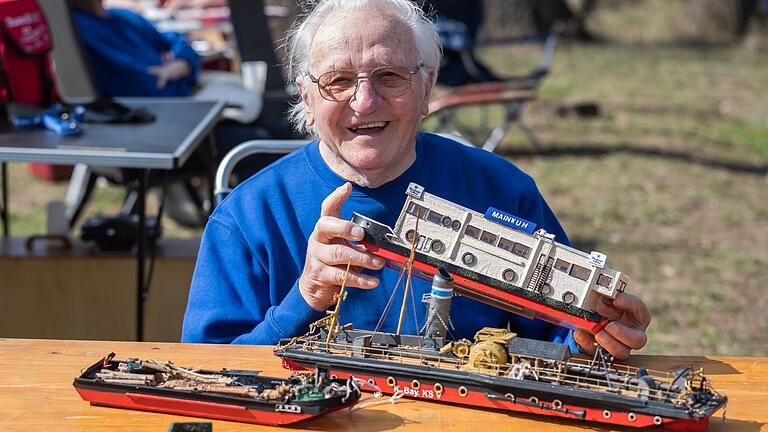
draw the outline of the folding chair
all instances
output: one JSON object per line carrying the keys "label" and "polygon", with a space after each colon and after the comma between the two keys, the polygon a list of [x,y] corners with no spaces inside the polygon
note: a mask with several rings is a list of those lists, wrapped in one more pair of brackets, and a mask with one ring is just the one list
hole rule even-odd
{"label": "folding chair", "polygon": [[429,118],[436,119],[435,131],[449,133],[462,136],[456,125],[459,108],[472,107],[487,107],[491,105],[502,106],[504,113],[502,121],[492,129],[482,142],[474,142],[475,145],[489,151],[493,152],[503,138],[513,126],[519,127],[537,151],[544,150],[542,145],[531,128],[526,125],[522,117],[522,111],[526,103],[536,99],[539,85],[549,72],[557,40],[556,35],[550,34],[543,37],[518,39],[515,41],[543,41],[544,46],[538,66],[527,75],[507,78],[500,81],[467,84],[448,88],[436,94],[429,106]]}

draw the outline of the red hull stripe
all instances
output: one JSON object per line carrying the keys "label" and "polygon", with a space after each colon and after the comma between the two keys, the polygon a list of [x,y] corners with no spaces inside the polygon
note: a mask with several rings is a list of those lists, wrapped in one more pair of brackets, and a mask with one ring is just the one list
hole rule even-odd
{"label": "red hull stripe", "polygon": [[[595,334],[602,330],[608,322],[608,319],[597,322],[580,317],[572,315],[529,299],[462,276],[456,273],[452,274],[455,283],[493,298],[520,306],[535,313],[536,317],[554,324],[570,328],[580,328],[588,330]],[[361,241],[366,247],[368,251],[384,258],[405,264],[407,257],[369,242]],[[434,275],[438,269],[431,265],[415,260],[413,266],[417,269],[430,275]]]}
{"label": "red hull stripe", "polygon": [[[106,392],[77,388],[78,392],[82,398],[94,405],[100,405],[145,411],[184,415],[189,416],[277,426],[295,423],[316,416],[312,414],[251,410],[241,406],[198,401],[132,393],[124,393]],[[342,408],[343,406],[334,409],[330,409],[323,414]]]}
{"label": "red hull stripe", "polygon": [[[690,431],[702,432],[706,430],[708,425],[708,418],[688,419],[680,419],[660,418],[654,421],[655,417],[649,415],[636,413],[631,417],[629,412],[613,411],[606,418],[604,410],[563,404],[559,407],[574,411],[584,411],[584,416],[514,403],[510,401],[489,399],[481,392],[466,390],[465,396],[461,395],[458,388],[444,386],[441,393],[436,392],[434,383],[419,382],[418,389],[414,389],[413,381],[404,381],[397,378],[394,387],[387,383],[387,379],[379,377],[366,376],[355,374],[355,378],[374,383],[385,393],[391,394],[396,391],[395,387],[404,392],[404,396],[419,399],[502,410],[518,412],[619,425],[637,428],[651,427],[661,425],[667,430]],[[346,379],[352,374],[335,370],[331,372],[339,378]],[[553,406],[554,401],[538,401],[549,406]]]}

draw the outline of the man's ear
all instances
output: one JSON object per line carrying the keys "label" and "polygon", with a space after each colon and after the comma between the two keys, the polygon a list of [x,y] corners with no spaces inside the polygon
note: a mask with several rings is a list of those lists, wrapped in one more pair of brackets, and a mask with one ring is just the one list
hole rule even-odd
{"label": "man's ear", "polygon": [[309,127],[313,126],[314,122],[313,109],[308,92],[303,84],[303,76],[298,76],[295,81],[296,85],[299,90],[303,104],[304,104],[306,115],[306,123]]}
{"label": "man's ear", "polygon": [[425,86],[424,87],[424,93],[422,101],[421,111],[422,115],[427,116],[429,113],[429,105],[431,93],[435,80],[437,72],[433,68],[428,68],[427,70]]}

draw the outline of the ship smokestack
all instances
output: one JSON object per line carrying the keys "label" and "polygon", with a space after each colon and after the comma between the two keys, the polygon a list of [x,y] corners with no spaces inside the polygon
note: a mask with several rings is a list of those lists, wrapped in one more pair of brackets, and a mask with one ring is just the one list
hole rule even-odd
{"label": "ship smokestack", "polygon": [[433,278],[432,288],[429,302],[427,305],[427,317],[424,335],[430,338],[444,338],[447,332],[447,327],[450,314],[450,310],[453,293],[453,279],[450,273],[444,269],[439,269]]}

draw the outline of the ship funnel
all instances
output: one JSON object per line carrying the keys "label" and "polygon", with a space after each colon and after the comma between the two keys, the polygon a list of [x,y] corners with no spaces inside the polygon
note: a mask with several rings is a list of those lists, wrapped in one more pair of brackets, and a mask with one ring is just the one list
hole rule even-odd
{"label": "ship funnel", "polygon": [[453,294],[453,279],[450,273],[444,269],[440,269],[434,276],[432,286],[430,298],[427,307],[427,317],[424,335],[430,338],[444,338],[447,332],[447,328],[449,320],[451,303]]}

